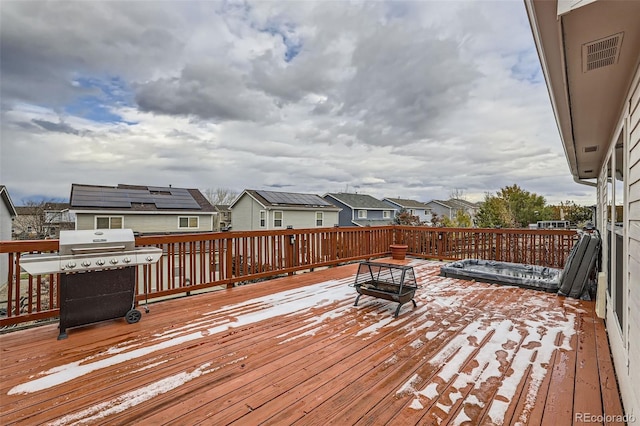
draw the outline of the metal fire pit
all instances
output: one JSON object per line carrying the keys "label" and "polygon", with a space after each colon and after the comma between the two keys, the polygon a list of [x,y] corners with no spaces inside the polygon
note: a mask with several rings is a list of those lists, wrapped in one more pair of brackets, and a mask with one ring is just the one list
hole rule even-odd
{"label": "metal fire pit", "polygon": [[362,295],[371,296],[399,303],[394,315],[397,318],[402,305],[410,301],[417,307],[415,300],[413,300],[417,286],[414,269],[410,266],[366,261],[360,263],[354,284],[358,294],[353,306],[357,306],[359,300]]}
{"label": "metal fire pit", "polygon": [[124,317],[128,323],[137,323],[142,315],[135,307],[136,266],[156,263],[162,255],[162,250],[154,247],[135,247],[135,239],[132,229],[105,229],[99,230],[60,231],[59,252],[55,254],[39,254],[22,256],[20,265],[31,275],[54,273],[60,273],[60,320],[58,341],[67,337],[66,329],[101,321]]}

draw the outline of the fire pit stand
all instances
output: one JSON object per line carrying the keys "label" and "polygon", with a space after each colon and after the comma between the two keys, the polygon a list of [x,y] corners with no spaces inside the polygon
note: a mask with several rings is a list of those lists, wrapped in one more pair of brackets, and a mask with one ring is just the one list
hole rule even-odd
{"label": "fire pit stand", "polygon": [[417,289],[417,284],[413,267],[409,266],[368,261],[360,262],[354,285],[358,293],[354,305],[356,307],[360,298],[363,295],[375,297],[399,303],[394,315],[397,318],[402,305],[410,301],[417,307],[415,300],[413,298]]}

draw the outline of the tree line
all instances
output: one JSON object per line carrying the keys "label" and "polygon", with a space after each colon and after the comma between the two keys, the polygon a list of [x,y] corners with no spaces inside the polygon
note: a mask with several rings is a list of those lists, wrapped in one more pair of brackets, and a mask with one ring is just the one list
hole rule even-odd
{"label": "tree line", "polygon": [[426,225],[446,227],[510,228],[526,228],[531,224],[541,221],[554,220],[566,220],[579,227],[592,219],[592,208],[588,206],[581,206],[570,200],[556,205],[548,205],[544,197],[525,190],[515,184],[501,189],[494,194],[486,193],[480,208],[473,219],[470,214],[462,210],[457,210],[453,217],[433,215],[432,219],[430,224],[420,223],[417,217],[413,217],[406,212],[400,212],[396,217],[395,223],[406,225]]}

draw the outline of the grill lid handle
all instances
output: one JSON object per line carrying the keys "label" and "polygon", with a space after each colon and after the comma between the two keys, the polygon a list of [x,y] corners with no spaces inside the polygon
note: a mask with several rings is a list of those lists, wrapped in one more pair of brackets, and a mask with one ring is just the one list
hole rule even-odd
{"label": "grill lid handle", "polygon": [[126,249],[126,245],[118,245],[116,246],[111,246],[89,247],[85,247],[71,248],[71,252],[75,254],[87,253],[91,253],[111,251],[122,251]]}

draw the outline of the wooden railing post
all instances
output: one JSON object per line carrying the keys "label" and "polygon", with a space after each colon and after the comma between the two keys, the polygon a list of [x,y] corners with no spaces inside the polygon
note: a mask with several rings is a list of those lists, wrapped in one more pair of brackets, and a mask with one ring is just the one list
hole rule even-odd
{"label": "wooden railing post", "polygon": [[502,252],[501,248],[502,244],[502,234],[500,233],[496,233],[495,236],[496,236],[495,241],[495,259],[493,260],[498,260],[502,259]]}
{"label": "wooden railing post", "polygon": [[[223,245],[224,247],[222,255],[224,261],[225,267],[225,279],[232,279],[233,259],[233,238],[226,238]],[[229,283],[225,286],[228,288],[232,288],[234,284]]]}

